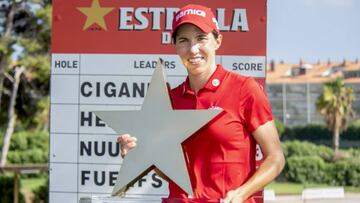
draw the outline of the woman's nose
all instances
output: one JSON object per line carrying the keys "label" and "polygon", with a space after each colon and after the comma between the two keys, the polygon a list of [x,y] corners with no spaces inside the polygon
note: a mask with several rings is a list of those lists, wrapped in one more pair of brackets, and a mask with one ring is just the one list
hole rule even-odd
{"label": "woman's nose", "polygon": [[194,43],[192,44],[190,49],[191,53],[198,53],[199,51],[200,46],[199,43]]}

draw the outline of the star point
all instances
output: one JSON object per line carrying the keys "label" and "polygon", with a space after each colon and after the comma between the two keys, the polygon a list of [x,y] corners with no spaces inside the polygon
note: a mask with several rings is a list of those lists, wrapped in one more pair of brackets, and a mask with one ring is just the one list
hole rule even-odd
{"label": "star point", "polygon": [[163,66],[159,61],[153,75],[143,104],[141,110],[133,111],[99,111],[93,112],[118,134],[128,133],[137,138],[137,145],[134,149],[130,150],[124,159],[119,172],[118,178],[112,193],[114,195],[123,194],[130,185],[143,176],[144,176],[153,165],[190,195],[193,195],[191,184],[186,165],[181,143],[203,126],[219,114],[222,110],[173,110],[172,108],[164,74]]}
{"label": "star point", "polygon": [[85,23],[83,29],[84,30],[88,29],[91,25],[95,24],[99,25],[102,29],[107,30],[106,24],[104,19],[105,15],[106,15],[114,9],[115,8],[109,7],[100,7],[99,0],[93,0],[91,6],[92,7],[77,7],[77,9],[85,15],[86,15],[87,18]]}

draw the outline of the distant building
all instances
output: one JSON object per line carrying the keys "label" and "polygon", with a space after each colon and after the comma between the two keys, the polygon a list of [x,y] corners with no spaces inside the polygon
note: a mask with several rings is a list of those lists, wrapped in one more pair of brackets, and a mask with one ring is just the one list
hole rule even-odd
{"label": "distant building", "polygon": [[303,125],[314,123],[324,123],[322,115],[317,112],[315,103],[317,99],[322,92],[324,83],[340,76],[345,78],[346,85],[352,86],[354,91],[355,99],[353,107],[359,117],[360,113],[360,64],[359,60],[352,62],[344,60],[344,62],[339,64],[332,63],[329,61],[326,63],[306,64],[301,60],[298,65],[281,63],[277,64],[272,60],[268,66],[267,73],[267,94],[272,105],[274,116],[288,126]]}

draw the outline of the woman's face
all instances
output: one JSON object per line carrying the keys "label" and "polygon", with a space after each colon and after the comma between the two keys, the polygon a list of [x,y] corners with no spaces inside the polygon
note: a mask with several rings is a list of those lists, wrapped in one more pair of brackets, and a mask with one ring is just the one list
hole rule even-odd
{"label": "woman's face", "polygon": [[215,54],[216,50],[221,46],[222,37],[220,34],[216,40],[212,33],[205,33],[197,27],[191,24],[185,24],[178,28],[176,38],[176,44],[175,42],[176,51],[187,70],[188,74],[195,75],[211,72],[216,68],[215,58]]}

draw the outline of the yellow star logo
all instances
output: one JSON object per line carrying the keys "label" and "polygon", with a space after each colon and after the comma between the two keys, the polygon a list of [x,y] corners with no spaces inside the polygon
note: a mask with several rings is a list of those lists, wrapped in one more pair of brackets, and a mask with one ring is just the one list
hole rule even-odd
{"label": "yellow star logo", "polygon": [[77,9],[81,11],[83,14],[87,16],[87,19],[83,28],[83,30],[85,30],[95,23],[101,27],[102,29],[107,30],[106,24],[103,17],[115,8],[107,7],[100,7],[99,2],[99,0],[93,0],[91,6],[92,7],[78,7]]}

